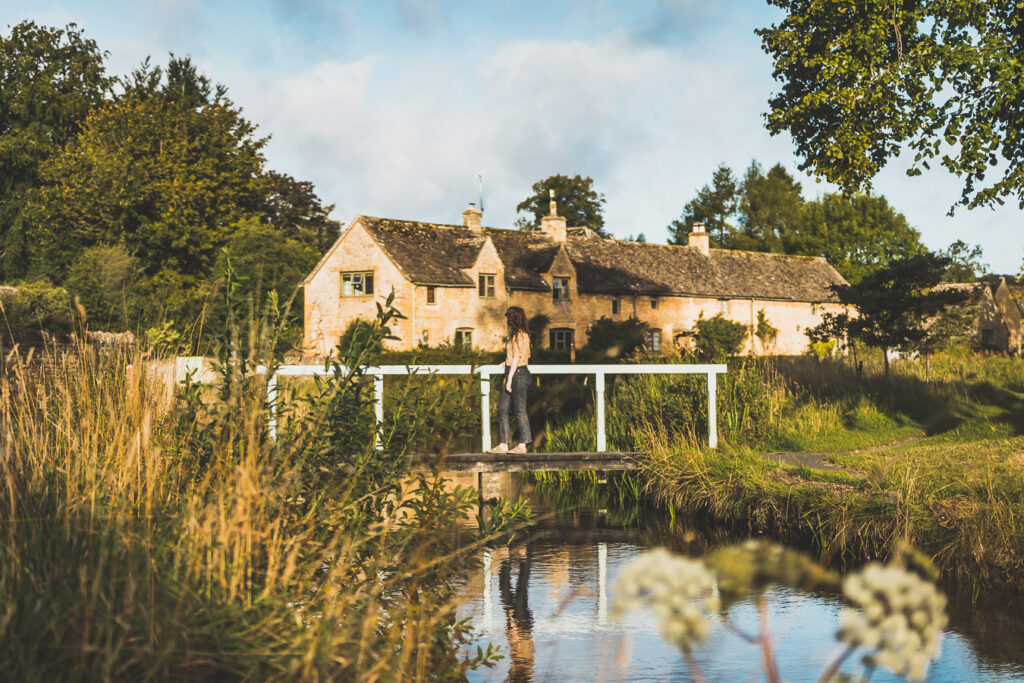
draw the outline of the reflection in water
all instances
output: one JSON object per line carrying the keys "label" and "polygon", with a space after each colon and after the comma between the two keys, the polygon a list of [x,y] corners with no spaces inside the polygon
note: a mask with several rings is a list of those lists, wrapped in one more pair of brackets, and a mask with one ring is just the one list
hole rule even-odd
{"label": "reflection in water", "polygon": [[[578,510],[545,519],[525,542],[484,552],[482,578],[467,585],[468,596],[463,615],[471,617],[482,645],[490,642],[500,645],[505,657],[495,669],[470,672],[471,681],[636,681],[689,680],[689,672],[678,653],[658,636],[653,618],[643,613],[629,615],[621,622],[609,618],[610,589],[622,567],[649,546],[670,543],[663,529],[626,528],[607,525],[605,516]],[[971,681],[1024,681],[1024,623],[1019,612],[973,609],[970,619],[959,618],[954,599],[950,630],[944,635],[941,657],[931,666],[927,680],[936,683]],[[786,681],[813,681],[838,651],[834,636],[842,603],[833,595],[778,588],[768,591],[770,629],[781,674]],[[707,644],[696,652],[698,663],[708,681],[757,681],[760,674],[760,650],[718,626]],[[753,601],[743,601],[729,608],[728,617],[741,631],[757,633],[760,617]],[[704,551],[708,540],[677,543],[677,550]],[[976,628],[978,623],[999,624],[999,636]],[[902,680],[879,671],[872,678],[873,683]],[[532,499],[538,512],[550,511],[543,500]]]}
{"label": "reflection in water", "polygon": [[[499,586],[501,601],[506,617],[506,637],[509,648],[510,665],[508,680],[518,683],[533,680],[534,658],[534,644],[532,638],[533,620],[528,601],[528,591],[530,572],[529,550],[527,544],[520,544],[512,549],[509,556],[502,561],[499,573]],[[516,565],[516,577],[514,590],[512,583],[513,561]]]}

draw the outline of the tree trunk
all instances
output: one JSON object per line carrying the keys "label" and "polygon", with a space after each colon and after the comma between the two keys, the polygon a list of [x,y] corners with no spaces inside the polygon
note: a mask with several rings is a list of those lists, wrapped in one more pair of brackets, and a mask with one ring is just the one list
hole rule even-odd
{"label": "tree trunk", "polygon": [[887,348],[883,348],[884,369],[884,373],[887,378],[889,374],[889,365],[888,350]]}
{"label": "tree trunk", "polygon": [[926,383],[930,383],[930,354],[925,354],[926,368],[926,375],[925,379]]}

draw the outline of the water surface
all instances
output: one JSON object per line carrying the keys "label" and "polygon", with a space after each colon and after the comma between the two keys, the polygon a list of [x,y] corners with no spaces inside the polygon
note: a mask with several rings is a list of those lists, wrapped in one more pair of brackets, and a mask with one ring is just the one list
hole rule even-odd
{"label": "water surface", "polygon": [[[467,582],[464,611],[479,634],[478,644],[496,643],[506,656],[495,668],[470,673],[471,681],[691,681],[689,669],[677,651],[659,638],[652,615],[637,612],[618,622],[611,617],[612,586],[623,566],[649,547],[664,544],[696,554],[723,541],[722,537],[679,526],[675,529],[615,523],[597,508],[568,510],[526,488],[539,514],[551,514],[533,532],[510,546],[483,552],[481,570]],[[928,682],[1024,681],[1024,611],[1017,605],[982,606],[952,595],[950,627],[944,635],[940,657],[929,667]],[[786,682],[815,681],[824,667],[842,650],[833,639],[842,603],[836,595],[776,587],[767,593],[770,629],[781,675]],[[708,681],[762,681],[761,650],[717,623],[707,644],[697,649],[694,658]],[[759,633],[757,609],[751,599],[732,606],[727,612],[734,626],[750,635]],[[876,671],[871,680],[881,682],[903,680],[884,671]],[[857,661],[844,669],[856,670]]]}

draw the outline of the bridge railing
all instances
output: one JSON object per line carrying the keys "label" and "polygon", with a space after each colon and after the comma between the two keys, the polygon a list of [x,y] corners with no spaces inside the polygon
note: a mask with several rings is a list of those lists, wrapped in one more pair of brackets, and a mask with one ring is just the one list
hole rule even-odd
{"label": "bridge railing", "polygon": [[[693,374],[706,376],[708,399],[708,446],[717,448],[717,375],[727,373],[726,364],[532,364],[527,367],[533,375],[595,375],[597,452],[607,452],[605,409],[605,388],[607,375],[638,375],[642,374],[675,375]],[[479,375],[481,388],[482,450],[486,451],[492,447],[490,395],[492,376],[504,374],[501,365],[474,366],[470,365],[386,365],[365,367],[364,375],[374,378],[375,417],[377,424],[382,423],[384,414],[384,377],[396,375]],[[321,365],[278,366],[268,380],[267,385],[271,435],[276,437],[277,377],[323,375],[332,374],[335,369]]]}

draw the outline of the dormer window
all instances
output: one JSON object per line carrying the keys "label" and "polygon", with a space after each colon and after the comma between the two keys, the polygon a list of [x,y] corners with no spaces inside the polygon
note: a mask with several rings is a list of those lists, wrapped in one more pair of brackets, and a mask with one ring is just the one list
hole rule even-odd
{"label": "dormer window", "polygon": [[554,301],[569,301],[569,277],[554,277],[552,283],[552,297]]}
{"label": "dormer window", "polygon": [[478,284],[479,296],[482,298],[495,298],[496,294],[495,285],[496,276],[493,274],[480,273],[478,277]]}

